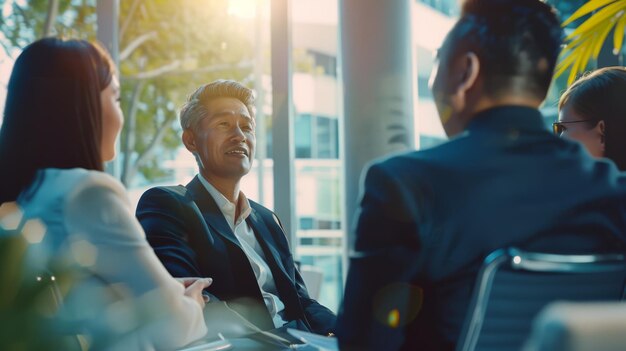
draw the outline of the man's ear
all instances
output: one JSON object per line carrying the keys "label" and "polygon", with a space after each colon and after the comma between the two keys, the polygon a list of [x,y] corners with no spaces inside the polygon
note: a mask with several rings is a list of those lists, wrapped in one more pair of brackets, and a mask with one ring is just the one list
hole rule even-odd
{"label": "man's ear", "polygon": [[193,153],[197,152],[197,148],[196,145],[194,132],[190,129],[185,129],[182,135],[182,139],[183,143],[187,149],[188,150]]}
{"label": "man's ear", "polygon": [[604,120],[600,120],[595,128],[599,130],[598,131],[600,136],[601,149],[604,155],[605,151],[605,144],[606,146],[605,137],[605,124]]}
{"label": "man's ear", "polygon": [[467,52],[457,59],[453,68],[455,81],[453,81],[454,87],[453,94],[451,97],[451,103],[453,108],[457,111],[463,111],[467,106],[467,101],[469,90],[476,84],[480,69],[480,63],[476,54],[472,52]]}
{"label": "man's ear", "polygon": [[480,64],[479,60],[477,56],[474,52],[467,52],[461,59],[461,64],[462,72],[461,79],[458,85],[457,92],[459,93],[461,92],[466,95],[468,90],[472,88],[476,82],[480,69]]}

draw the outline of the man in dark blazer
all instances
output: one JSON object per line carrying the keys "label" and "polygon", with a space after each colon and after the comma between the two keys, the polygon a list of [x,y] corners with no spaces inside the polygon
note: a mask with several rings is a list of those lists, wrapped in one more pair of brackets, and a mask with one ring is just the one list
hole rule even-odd
{"label": "man in dark blazer", "polygon": [[559,21],[548,4],[538,0],[470,0],[465,2],[460,19],[447,36],[439,53],[432,89],[444,130],[452,139],[432,149],[398,155],[373,163],[365,174],[363,188],[343,303],[339,313],[336,333],[343,349],[372,350],[454,350],[466,314],[477,273],[483,259],[494,250],[511,246],[535,250],[566,253],[610,250],[619,247],[626,232],[626,180],[610,162],[594,160],[579,144],[560,139],[547,131],[538,108],[546,96],[561,44],[562,32]]}
{"label": "man in dark blazer", "polygon": [[183,132],[182,139],[187,149],[195,155],[200,168],[199,174],[186,186],[157,187],[145,191],[138,204],[137,217],[157,255],[171,274],[176,277],[212,277],[213,283],[208,290],[215,298],[227,301],[229,305],[261,329],[272,329],[285,325],[325,335],[333,331],[336,315],[311,298],[296,267],[281,224],[273,212],[246,197],[240,190],[240,180],[251,169],[255,145],[254,96],[251,90],[236,82],[220,80],[203,86],[190,96],[180,115]]}

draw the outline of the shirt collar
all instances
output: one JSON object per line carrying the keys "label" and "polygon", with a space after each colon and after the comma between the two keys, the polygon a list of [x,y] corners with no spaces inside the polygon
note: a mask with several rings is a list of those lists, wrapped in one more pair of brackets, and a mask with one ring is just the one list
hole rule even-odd
{"label": "shirt collar", "polygon": [[239,202],[241,206],[240,214],[238,218],[234,219],[236,208],[235,204],[231,202],[207,180],[206,180],[200,172],[198,178],[203,186],[204,186],[216,203],[224,216],[228,218],[229,225],[237,225],[247,219],[251,212],[251,209],[249,201],[242,191],[239,192]]}

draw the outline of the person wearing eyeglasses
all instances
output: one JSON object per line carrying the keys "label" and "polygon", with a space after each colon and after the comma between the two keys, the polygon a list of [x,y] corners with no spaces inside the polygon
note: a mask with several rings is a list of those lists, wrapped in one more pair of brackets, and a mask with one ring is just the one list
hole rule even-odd
{"label": "person wearing eyeglasses", "polygon": [[553,130],[556,135],[580,142],[594,157],[607,158],[613,161],[621,171],[626,170],[626,69],[622,67],[605,67],[580,78],[565,91],[559,102],[559,121],[553,124]]}

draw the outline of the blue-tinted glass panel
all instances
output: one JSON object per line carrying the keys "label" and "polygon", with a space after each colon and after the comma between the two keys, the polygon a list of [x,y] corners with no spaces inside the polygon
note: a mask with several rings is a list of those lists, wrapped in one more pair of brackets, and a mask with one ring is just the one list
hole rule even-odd
{"label": "blue-tinted glass panel", "polygon": [[296,158],[310,158],[312,154],[312,139],[311,116],[308,114],[304,114],[295,116],[294,133],[294,140],[296,151]]}

